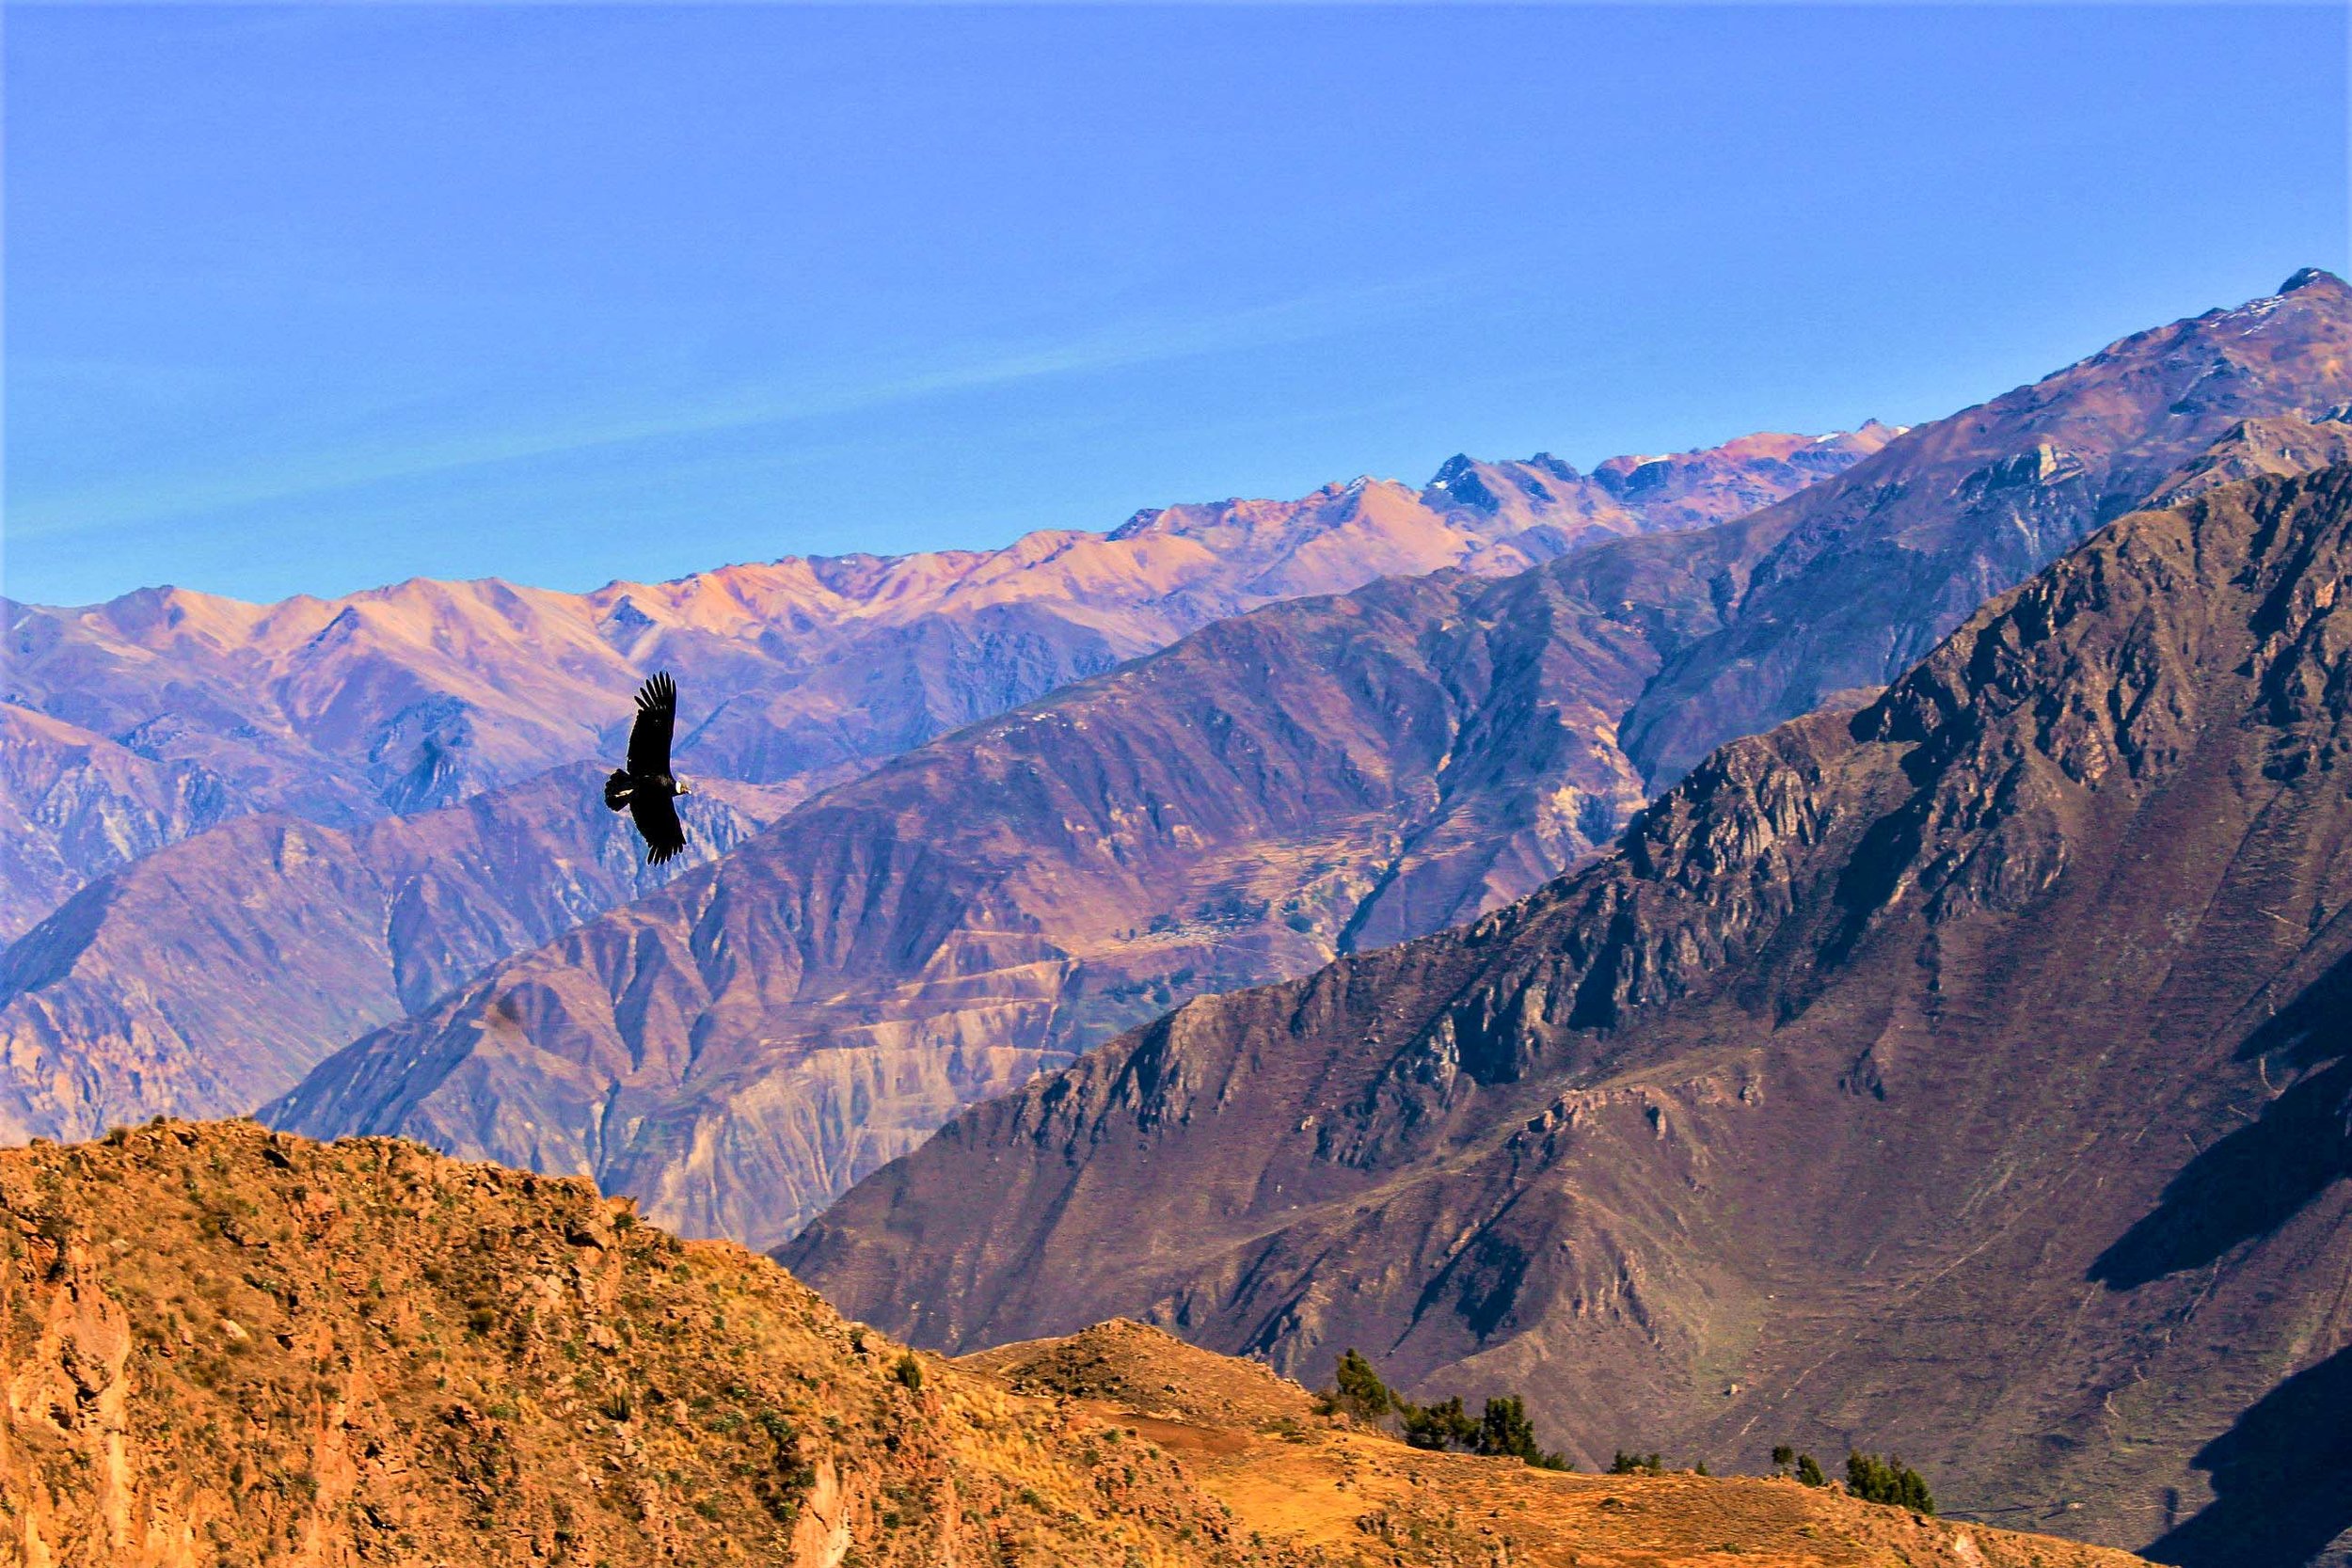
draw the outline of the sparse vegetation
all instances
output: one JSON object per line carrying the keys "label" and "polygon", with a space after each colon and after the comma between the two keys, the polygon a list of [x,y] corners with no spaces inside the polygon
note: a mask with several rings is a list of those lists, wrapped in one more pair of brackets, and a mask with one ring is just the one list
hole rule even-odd
{"label": "sparse vegetation", "polygon": [[1827,1478],[1811,1453],[1798,1451],[1791,1445],[1776,1445],[1771,1451],[1771,1460],[1775,1475],[1793,1478],[1808,1487],[1820,1487],[1827,1484]]}
{"label": "sparse vegetation", "polygon": [[1331,1385],[1318,1399],[1323,1412],[1343,1414],[1359,1424],[1377,1428],[1391,1415],[1398,1418],[1401,1434],[1409,1446],[1431,1451],[1464,1451],[1489,1457],[1513,1457],[1537,1468],[1564,1470],[1571,1467],[1563,1455],[1540,1448],[1521,1398],[1516,1394],[1487,1400],[1480,1416],[1471,1418],[1459,1395],[1422,1406],[1406,1400],[1390,1388],[1368,1359],[1352,1347],[1343,1354]]}
{"label": "sparse vegetation", "polygon": [[[781,1562],[816,1525],[864,1568],[914,1568],[944,1560],[1039,1568],[1436,1568],[1498,1560],[1563,1568],[1562,1543],[1605,1547],[1588,1560],[1682,1561],[1743,1546],[1767,1515],[1786,1540],[1821,1538],[1821,1549],[1773,1559],[1796,1568],[1885,1559],[1855,1548],[1924,1539],[1909,1518],[1788,1487],[1719,1493],[1685,1477],[1637,1500],[1608,1480],[1547,1476],[1523,1400],[1400,1402],[1365,1357],[1345,1357],[1316,1420],[1314,1399],[1261,1364],[1214,1355],[1132,1322],[955,1361],[917,1354],[867,1329],[851,1354],[850,1327],[782,1271],[738,1249],[612,1224],[585,1185],[455,1164],[391,1140],[279,1145],[285,1164],[258,1158],[259,1128],[164,1125],[68,1166],[57,1151],[0,1151],[0,1359],[64,1378],[53,1308],[69,1291],[113,1326],[85,1341],[73,1376],[126,1379],[123,1436],[135,1475],[165,1476],[220,1500],[193,1528],[202,1560],[245,1567],[294,1558],[317,1530],[355,1544],[354,1556],[483,1568],[516,1538],[544,1542],[547,1568],[611,1568],[654,1560]],[[0,1412],[0,1513],[23,1519],[39,1485],[44,1516],[90,1540],[93,1459],[111,1439],[91,1402],[68,1401],[56,1411]],[[1415,1450],[1338,1415],[1343,1386],[1352,1405],[1392,1432],[1409,1413],[1447,1451]],[[332,1471],[320,1465],[322,1433],[386,1463]],[[1972,1526],[1986,1568],[2031,1568],[2034,1560]],[[232,1216],[267,1248],[199,1234],[203,1212]],[[2071,1547],[2042,1553],[2043,1568],[2090,1568],[2101,1560]],[[1370,1559],[1329,1549],[1338,1530],[1377,1548]],[[70,1217],[44,1239],[35,1214]],[[137,1359],[110,1370],[108,1344]]]}

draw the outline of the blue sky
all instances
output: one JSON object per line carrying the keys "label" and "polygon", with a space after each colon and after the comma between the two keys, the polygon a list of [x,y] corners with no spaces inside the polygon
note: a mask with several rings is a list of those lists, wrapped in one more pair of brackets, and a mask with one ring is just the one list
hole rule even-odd
{"label": "blue sky", "polygon": [[758,6],[16,7],[6,15],[7,593],[56,604],[167,581],[249,597],[336,592],[421,573],[581,587],[789,553],[997,544],[1030,527],[1111,527],[1138,506],[1236,495],[1293,495],[1365,471],[1422,481],[1447,454],[1598,456],[1693,446],[1747,430],[1927,420],[2034,377],[2135,328],[2267,292],[2298,265],[2346,266],[2346,14],[2340,7],[863,8]]}

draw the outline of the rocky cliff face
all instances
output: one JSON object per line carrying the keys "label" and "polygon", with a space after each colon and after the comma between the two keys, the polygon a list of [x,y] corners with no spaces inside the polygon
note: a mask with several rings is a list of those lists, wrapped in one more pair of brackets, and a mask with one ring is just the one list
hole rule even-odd
{"label": "rocky cliff face", "polygon": [[[1194,994],[1303,973],[1333,956],[1441,929],[1532,890],[1610,837],[1651,789],[1632,736],[1644,724],[1726,739],[1788,717],[1790,705],[1881,673],[1882,654],[1944,623],[1948,584],[1897,573],[1859,600],[1885,620],[1850,631],[1820,669],[1767,689],[1737,683],[1671,704],[1695,663],[1758,615],[1803,645],[1813,634],[1762,581],[1804,582],[1818,599],[1856,593],[1838,539],[1866,563],[1911,551],[1939,505],[1957,509],[1934,558],[1955,572],[2006,571],[2020,506],[2057,542],[2091,528],[2106,495],[2164,451],[2177,467],[2264,407],[2331,404],[2352,383],[2352,294],[2336,284],[2136,338],[2046,383],[1896,438],[1875,456],[1756,518],[1712,529],[1599,543],[1498,584],[1446,578],[1268,609],[1209,629],[1152,659],[937,744],[813,803],[720,868],[503,966],[431,1010],[342,1051],[265,1115],[306,1132],[401,1132],[473,1154],[594,1175],[686,1229],[772,1244],[854,1179],[913,1147],[951,1113]],[[2230,354],[2254,366],[2192,420],[2173,408]],[[2040,486],[2042,451],[2062,435],[2090,483]],[[1960,478],[2006,465],[2020,483],[1986,500]],[[1499,496],[1516,481],[1489,472],[1478,484]],[[1454,489],[1478,475],[1449,464]]]}
{"label": "rocky cliff face", "polygon": [[1448,465],[1454,490],[1363,480],[1291,502],[1239,500],[1143,513],[1109,535],[1067,531],[1031,534],[1000,550],[800,560],[723,568],[665,584],[618,583],[584,595],[501,583],[417,580],[343,597],[254,605],[166,587],[72,610],[8,604],[7,701],[42,720],[76,727],[147,763],[205,811],[151,812],[126,839],[106,788],[106,765],[49,751],[48,768],[0,769],[0,788],[31,836],[0,893],[17,930],[152,837],[166,842],[228,815],[274,810],[336,828],[433,808],[619,747],[636,683],[659,666],[677,672],[690,700],[679,764],[691,773],[811,788],[1165,643],[1210,621],[1282,597],[1351,589],[1376,577],[1466,565],[1486,574],[1518,570],[1591,538],[1721,519],[1757,496],[1780,497],[1880,448],[1886,432],[1876,426],[1834,437],[1760,436],[1661,461],[1672,481],[1619,492],[1560,463]]}
{"label": "rocky cliff face", "polygon": [[1195,1002],[1018,1093],[968,1113],[850,1194],[780,1256],[838,1304],[930,1345],[970,1347],[1124,1312],[1310,1376],[1361,1344],[1425,1387],[1526,1388],[1573,1453],[1605,1453],[1627,1433],[1725,1462],[1758,1441],[1888,1443],[1932,1469],[1947,1504],[2206,1564],[2301,1564],[2352,1529],[2335,1417],[2352,1338],[2340,1287],[2352,1261],[2352,1085],[2344,1021],[2352,1003],[2352,467],[2246,483],[2117,524],[1978,616],[1864,710],[1807,718],[1711,754],[1592,866],[1465,928],[1339,963],[1294,984]]}
{"label": "rocky cliff face", "polygon": [[[1316,1414],[1303,1388],[1125,1324],[1002,1369],[921,1358],[839,1317],[772,1264],[723,1243],[678,1243],[582,1184],[454,1164],[389,1139],[319,1147],[252,1127],[158,1122],[88,1147],[0,1151],[0,1565],[104,1563],[175,1568],[228,1563],[500,1565],[739,1561],[792,1568],[988,1563],[1005,1568],[1454,1568],[1505,1561],[1534,1568],[1645,1563],[1724,1549],[1783,1568],[1829,1568],[1899,1552],[1999,1568],[2127,1568],[2130,1560],[2006,1531],[1947,1526],[1785,1481],[1549,1476],[1513,1461],[1424,1454]],[[1149,1390],[1147,1413],[1119,1395],[1123,1373]]]}
{"label": "rocky cliff face", "polygon": [[505,955],[545,941],[743,840],[782,808],[755,786],[722,784],[686,800],[691,858],[657,871],[646,866],[628,822],[601,807],[597,768],[583,764],[443,810],[342,832],[276,813],[239,817],[155,852],[87,887],[0,954],[0,1139],[94,1137],[112,1125],[160,1114],[238,1115],[290,1086],[335,1044],[420,1008]]}

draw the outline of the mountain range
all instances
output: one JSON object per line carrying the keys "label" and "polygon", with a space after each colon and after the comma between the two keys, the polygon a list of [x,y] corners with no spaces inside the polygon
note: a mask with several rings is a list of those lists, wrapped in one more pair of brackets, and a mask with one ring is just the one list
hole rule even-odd
{"label": "mountain range", "polygon": [[[1299,499],[1178,507],[986,551],[782,561],[582,594],[433,580],[262,607],[163,588],[77,610],[9,605],[0,755],[0,1137],[37,1145],[0,1158],[0,1563],[108,1544],[145,1561],[448,1556],[507,1489],[535,1560],[742,1549],[796,1561],[964,1560],[1346,1562],[1650,1561],[1734,1547],[1775,1560],[2094,1561],[1763,1481],[1728,1493],[1671,1476],[1640,1496],[1416,1456],[1219,1350],[1316,1382],[1353,1345],[1417,1399],[1526,1395],[1542,1440],[1591,1466],[1626,1443],[1743,1468],[1778,1444],[1899,1450],[1933,1474],[1947,1507],[2215,1568],[2352,1563],[2344,1488],[2352,1139],[2352,803],[2342,780],[2352,682],[2352,288],[2308,269],[2273,295],[2150,330],[1943,420],[1600,463],[1448,461],[1422,487],[1363,479]],[[594,792],[652,668],[680,675],[692,856],[654,873]],[[728,1245],[675,1243],[572,1179],[586,1176],[671,1228],[771,1250],[848,1311],[962,1361],[904,1356]],[[1102,1424],[1173,1446],[1114,1480]],[[286,1132],[141,1120],[254,1113]],[[387,1133],[521,1169],[454,1166]]]}
{"label": "mountain range", "polygon": [[16,935],[89,879],[230,816],[274,809],[333,828],[433,808],[619,747],[636,684],[658,667],[677,674],[693,705],[677,756],[690,772],[808,790],[1258,604],[1455,565],[1493,575],[1547,560],[1586,538],[1716,522],[1784,496],[1877,450],[1888,433],[1877,426],[1829,437],[1762,435],[1669,457],[1608,459],[1589,476],[1549,457],[1495,465],[1455,456],[1420,491],[1388,480],[1332,485],[1296,502],[1241,500],[1140,512],[1113,532],[1037,531],[998,549],[784,560],[573,594],[501,582],[417,579],[348,596],[256,605],[175,588],[150,589],[80,610],[4,603],[8,658],[0,706],[0,805],[19,840],[0,864],[0,938]]}
{"label": "mountain range", "polygon": [[2218,486],[2178,507],[2125,517],[1984,610],[1867,706],[1818,713],[1714,752],[1640,817],[1607,858],[1466,927],[1341,962],[1289,985],[1199,1000],[1023,1090],[969,1113],[850,1194],[780,1256],[845,1309],[946,1349],[1047,1334],[1118,1312],[1311,1376],[1359,1344],[1419,1386],[1539,1390],[1555,1439],[1588,1460],[1632,1425],[1720,1463],[1765,1435],[1824,1448],[1869,1432],[1947,1479],[1947,1502],[2199,1564],[2286,1568],[2352,1545],[2341,1402],[2352,1358],[2352,466]]}
{"label": "mountain range", "polygon": [[1597,542],[1499,582],[1443,576],[1273,606],[1211,626],[1158,655],[939,741],[801,806],[737,855],[524,955],[327,1059],[263,1116],[308,1135],[398,1132],[475,1156],[593,1176],[688,1231],[775,1245],[850,1182],[921,1142],[944,1118],[1193,995],[1305,973],[1331,957],[1443,929],[1532,891],[1603,843],[1704,744],[1722,743],[1890,678],[1977,605],[1976,586],[2009,583],[2168,483],[2286,463],[2344,435],[2320,416],[2352,399],[2352,290],[2321,275],[2279,296],[2132,337],[2035,385],[1903,435],[1844,473],[1729,525]]}
{"label": "mountain range", "polygon": [[[308,800],[261,812],[215,775],[93,738],[69,745],[65,721],[11,709],[17,730],[46,738],[20,766],[64,844],[145,857],[98,878],[0,956],[0,1129],[73,1137],[159,1112],[214,1115],[252,1111],[342,1044],[428,1006],[501,958],[531,948],[663,880],[628,867],[628,834],[596,810],[589,766],[569,763],[428,812],[358,820]],[[803,771],[752,784],[698,773],[727,809],[692,816],[699,859],[733,844],[831,775],[872,765],[868,753],[945,724],[966,701],[985,711],[1072,669],[1049,660],[1006,685],[1009,641],[976,632],[1011,614],[1091,629],[1083,665],[1158,640],[1229,605],[1403,567],[1460,562],[1465,580],[1622,531],[1687,524],[1795,488],[1878,449],[1891,433],[1875,425],[1839,436],[1759,436],[1670,458],[1610,460],[1588,478],[1549,458],[1518,465],[1451,460],[1422,492],[1374,482],[1334,486],[1301,503],[1240,502],[1141,515],[1112,535],[1035,535],[995,555],[730,569],[660,591],[686,620],[632,646],[638,663],[675,657],[690,669],[782,644],[766,621],[786,612],[744,583],[825,571],[836,623],[855,608],[862,632],[793,611],[818,671],[759,698],[788,730],[829,705],[853,713],[866,739]],[[81,712],[107,697],[205,705],[189,690],[283,689],[359,716],[389,711],[368,692],[455,684],[533,711],[543,761],[567,741],[547,725],[567,701],[618,707],[631,664],[581,653],[592,603],[481,584],[425,583],[344,605],[372,634],[283,655],[284,621],[309,626],[324,609],[293,601],[260,617],[259,649],[179,630],[146,652],[108,644],[145,686],[125,698],[104,670],[69,704]],[[720,704],[679,747],[684,763],[767,775],[778,752],[728,752],[714,735],[750,735],[742,703]],[[184,784],[207,830],[173,845],[149,800],[166,777]],[[563,1167],[580,1119],[548,1115],[539,1164]],[[240,731],[290,745],[295,699]],[[369,809],[430,800],[466,782],[455,773]],[[66,641],[34,673],[91,665],[88,648]],[[870,728],[892,702],[921,708],[889,737]],[[891,694],[850,701],[825,684],[855,677]],[[124,623],[136,595],[79,618],[107,627]],[[495,1127],[503,1106],[485,1103],[469,1119]],[[808,1212],[842,1184],[830,1179],[814,1191]],[[506,618],[484,629],[484,594]],[[615,685],[611,705],[579,683]],[[1268,972],[1231,966],[1236,985]]]}

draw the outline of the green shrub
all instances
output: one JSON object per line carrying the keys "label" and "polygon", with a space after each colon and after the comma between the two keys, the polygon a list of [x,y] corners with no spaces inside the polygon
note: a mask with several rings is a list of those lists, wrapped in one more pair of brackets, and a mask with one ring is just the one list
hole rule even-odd
{"label": "green shrub", "polygon": [[1322,1396],[1325,1408],[1344,1414],[1363,1425],[1375,1425],[1401,1407],[1402,1402],[1366,1358],[1352,1347],[1344,1352],[1335,1370],[1332,1387]]}
{"label": "green shrub", "polygon": [[1936,1510],[1931,1490],[1923,1477],[1894,1455],[1882,1460],[1879,1456],[1855,1450],[1850,1451],[1847,1468],[1847,1483],[1850,1494],[1864,1500],[1900,1507],[1921,1514],[1932,1515]]}
{"label": "green shrub", "polygon": [[1494,1457],[1516,1457],[1534,1467],[1561,1470],[1568,1468],[1565,1459],[1559,1453],[1542,1449],[1536,1442],[1532,1422],[1526,1415],[1521,1399],[1517,1395],[1486,1400],[1473,1442],[1474,1452]]}
{"label": "green shrub", "polygon": [[910,1391],[919,1393],[923,1383],[923,1370],[920,1361],[910,1352],[902,1354],[894,1366],[893,1375],[897,1381]]}
{"label": "green shrub", "polygon": [[1403,1437],[1412,1447],[1432,1451],[1462,1450],[1488,1457],[1514,1457],[1534,1467],[1569,1469],[1565,1457],[1540,1448],[1535,1439],[1533,1423],[1519,1396],[1508,1395],[1487,1400],[1480,1416],[1472,1418],[1459,1396],[1420,1406],[1401,1397],[1382,1380],[1371,1362],[1351,1346],[1339,1359],[1332,1385],[1318,1397],[1324,1413],[1341,1413],[1364,1425],[1377,1425],[1391,1414],[1399,1416]]}
{"label": "green shrub", "polygon": [[1467,1415],[1461,1398],[1454,1396],[1426,1406],[1407,1406],[1403,1413],[1404,1435],[1409,1446],[1439,1452],[1457,1447],[1468,1448],[1473,1444],[1479,1430],[1478,1423]]}
{"label": "green shrub", "polygon": [[1775,1445],[1771,1451],[1771,1461],[1775,1475],[1783,1477],[1792,1476],[1803,1484],[1813,1487],[1825,1486],[1827,1479],[1818,1463],[1810,1453],[1801,1453],[1789,1445]]}

